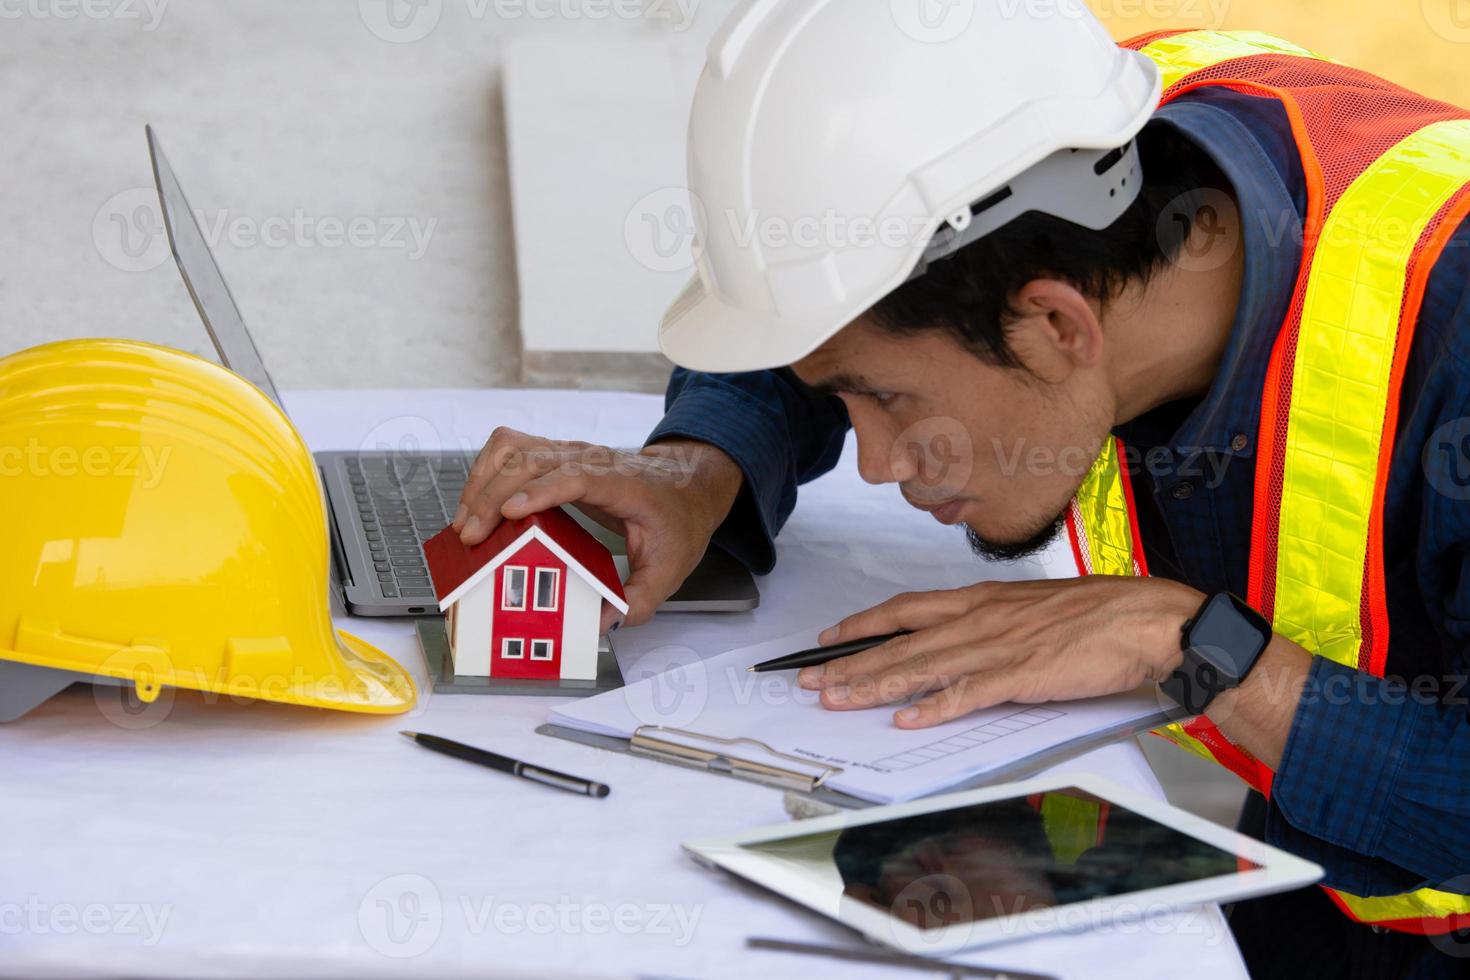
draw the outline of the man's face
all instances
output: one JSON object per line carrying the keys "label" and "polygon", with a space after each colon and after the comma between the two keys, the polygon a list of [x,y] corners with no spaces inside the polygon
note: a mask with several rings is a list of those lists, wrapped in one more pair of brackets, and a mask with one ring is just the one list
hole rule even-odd
{"label": "man's face", "polygon": [[1068,504],[1087,473],[1111,427],[1112,405],[1099,371],[1080,368],[1042,323],[1023,322],[1011,337],[1012,347],[1026,369],[996,366],[983,360],[940,330],[901,335],[887,334],[865,315],[792,368],[805,383],[839,396],[847,408],[858,439],[860,473],[869,483],[897,483],[906,501],[947,525],[967,525],[974,550],[986,557],[1013,558],[1039,550],[1055,537]]}

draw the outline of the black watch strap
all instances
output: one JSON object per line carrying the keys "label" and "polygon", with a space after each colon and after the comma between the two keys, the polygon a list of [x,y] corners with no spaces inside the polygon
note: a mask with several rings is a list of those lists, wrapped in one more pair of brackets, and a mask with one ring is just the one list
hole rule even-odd
{"label": "black watch strap", "polygon": [[1183,716],[1192,717],[1203,713],[1219,694],[1239,686],[1246,678],[1274,636],[1270,623],[1243,600],[1228,592],[1215,594],[1206,599],[1197,613],[1181,628],[1181,648],[1184,654],[1183,663],[1160,684],[1161,691],[1180,707]]}

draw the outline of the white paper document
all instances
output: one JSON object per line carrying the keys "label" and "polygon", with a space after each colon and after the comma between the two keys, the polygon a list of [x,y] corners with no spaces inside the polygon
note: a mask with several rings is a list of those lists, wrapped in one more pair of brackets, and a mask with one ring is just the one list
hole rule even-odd
{"label": "white paper document", "polygon": [[993,773],[1001,779],[1028,759],[1112,732],[1121,733],[1158,714],[1161,705],[1157,695],[1146,690],[1093,699],[1032,705],[1010,703],[971,713],[958,720],[925,730],[903,730],[891,718],[898,705],[855,711],[829,711],[820,705],[817,693],[796,686],[794,671],[753,674],[745,669],[753,664],[816,645],[816,629],[706,659],[681,665],[627,687],[556,709],[549,719],[552,725],[623,739],[651,733],[664,743],[719,751],[729,757],[815,777],[825,774],[824,788],[874,803],[898,802],[936,793]]}

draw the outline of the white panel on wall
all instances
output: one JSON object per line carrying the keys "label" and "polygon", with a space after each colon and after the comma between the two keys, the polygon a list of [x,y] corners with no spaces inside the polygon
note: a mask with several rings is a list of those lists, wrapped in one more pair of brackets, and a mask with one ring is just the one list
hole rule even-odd
{"label": "white panel on wall", "polygon": [[664,310],[692,274],[690,213],[686,188],[685,142],[689,110],[705,50],[684,34],[673,38],[517,38],[507,41],[503,54],[504,90],[520,300],[520,327],[525,352],[657,352],[657,326]]}

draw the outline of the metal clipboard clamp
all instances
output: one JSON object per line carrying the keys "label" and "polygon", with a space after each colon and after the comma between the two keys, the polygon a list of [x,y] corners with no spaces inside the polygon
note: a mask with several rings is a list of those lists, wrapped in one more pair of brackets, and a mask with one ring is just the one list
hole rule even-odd
{"label": "metal clipboard clamp", "polygon": [[[708,770],[774,787],[808,793],[816,792],[830,778],[842,772],[842,768],[781,752],[756,739],[744,737],[730,738],[711,736],[685,729],[654,725],[644,725],[636,729],[627,745],[631,753],[667,762]],[[729,751],[728,747],[741,745],[755,746],[774,759],[781,759],[820,772],[814,775],[739,756]],[[672,736],[725,748],[704,748],[668,738]]]}
{"label": "metal clipboard clamp", "polygon": [[[815,803],[840,808],[865,808],[875,804],[825,785],[845,769],[828,765],[802,757],[778,752],[759,740],[748,738],[719,738],[684,729],[654,725],[637,727],[632,737],[590,732],[550,723],[535,728],[536,733],[602,749],[638,756],[787,790]],[[1076,738],[951,785],[921,795],[931,796],[1026,778],[1075,757],[1124,738],[1143,733],[1173,720],[1170,712],[1162,710],[1148,717],[1120,722],[1086,736]],[[754,746],[771,757],[820,771],[820,775],[811,775],[730,754],[729,747],[742,744]],[[674,739],[705,743],[709,748],[687,745]],[[793,816],[810,816],[819,811],[799,814],[792,810]]]}

